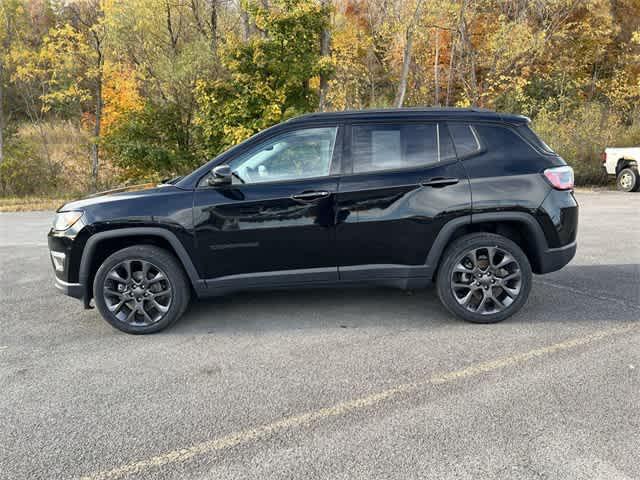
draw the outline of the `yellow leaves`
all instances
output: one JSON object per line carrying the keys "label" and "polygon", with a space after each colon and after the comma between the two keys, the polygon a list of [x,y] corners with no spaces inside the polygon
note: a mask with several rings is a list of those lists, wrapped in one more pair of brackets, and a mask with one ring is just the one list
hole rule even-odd
{"label": "yellow leaves", "polygon": [[332,35],[332,53],[330,59],[322,59],[322,67],[331,67],[334,73],[329,83],[330,87],[328,93],[329,104],[336,110],[342,110],[348,108],[361,108],[360,99],[367,90],[367,79],[368,75],[366,62],[370,59],[369,55],[374,47],[373,39],[369,31],[363,28],[360,22],[353,18],[342,16],[338,16]]}
{"label": "yellow leaves", "polygon": [[231,126],[225,125],[223,129],[223,133],[225,138],[229,143],[229,145],[237,144],[243,141],[248,138],[255,133],[252,129],[245,126]]}
{"label": "yellow leaves", "polygon": [[111,62],[106,62],[104,68],[104,72],[103,99],[104,103],[102,125],[104,135],[108,135],[113,128],[118,124],[125,115],[131,112],[138,112],[143,108],[144,100],[140,94],[139,85],[139,79],[135,70],[128,66],[121,64],[115,64]]}
{"label": "yellow leaves", "polygon": [[23,90],[24,95],[41,102],[40,111],[46,113],[56,106],[73,101],[82,102],[91,97],[83,82],[93,77],[96,72],[86,68],[93,58],[93,53],[89,46],[84,43],[82,35],[70,25],[65,25],[50,29],[39,47],[34,48],[27,44],[15,43],[7,55],[8,60],[14,67],[10,80],[18,84]]}

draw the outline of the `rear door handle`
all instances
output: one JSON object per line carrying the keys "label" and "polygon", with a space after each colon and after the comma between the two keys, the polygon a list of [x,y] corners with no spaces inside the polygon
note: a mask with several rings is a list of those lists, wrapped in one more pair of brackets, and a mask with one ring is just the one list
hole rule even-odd
{"label": "rear door handle", "polygon": [[459,178],[441,177],[435,177],[428,180],[421,182],[421,186],[427,186],[436,188],[440,188],[445,186],[452,185],[459,183]]}
{"label": "rear door handle", "polygon": [[332,194],[327,191],[310,191],[308,192],[304,192],[297,194],[292,195],[291,198],[299,202],[304,203],[312,203],[328,197]]}

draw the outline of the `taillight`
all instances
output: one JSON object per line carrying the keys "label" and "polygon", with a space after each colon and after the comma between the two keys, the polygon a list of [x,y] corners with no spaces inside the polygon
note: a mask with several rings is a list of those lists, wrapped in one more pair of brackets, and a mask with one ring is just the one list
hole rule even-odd
{"label": "taillight", "polygon": [[544,170],[544,175],[554,188],[560,190],[568,190],[573,189],[574,185],[574,176],[573,169],[569,166],[563,166],[559,167],[555,167]]}

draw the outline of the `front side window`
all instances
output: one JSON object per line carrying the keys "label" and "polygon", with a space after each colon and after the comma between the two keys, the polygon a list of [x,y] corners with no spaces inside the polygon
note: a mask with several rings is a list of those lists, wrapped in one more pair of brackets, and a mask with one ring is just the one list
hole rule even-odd
{"label": "front side window", "polygon": [[318,177],[329,175],[336,138],[337,127],[322,127],[305,129],[284,133],[269,140],[228,163],[233,173],[233,183],[237,184],[246,183],[258,183],[299,179]]}
{"label": "front side window", "polygon": [[[352,129],[352,149],[353,169],[354,173],[405,168],[433,164],[445,159],[441,155],[443,150],[438,139],[439,130],[437,123],[431,124],[354,125]],[[444,153],[447,158],[450,157],[450,153]]]}

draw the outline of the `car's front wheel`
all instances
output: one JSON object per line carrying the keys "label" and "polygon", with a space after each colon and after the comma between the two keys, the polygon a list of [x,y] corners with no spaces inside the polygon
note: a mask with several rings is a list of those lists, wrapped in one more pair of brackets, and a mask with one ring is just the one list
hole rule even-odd
{"label": "car's front wheel", "polygon": [[166,250],[150,245],[142,245],[124,248],[110,255],[99,268],[94,278],[94,295],[96,307],[103,317],[114,327],[125,332],[135,334],[144,334],[157,332],[171,325],[181,317],[189,303],[190,292],[183,269],[174,256]]}
{"label": "car's front wheel", "polygon": [[446,250],[437,275],[437,289],[439,297],[447,309],[464,320],[476,323],[492,323],[502,321],[517,312],[527,300],[532,282],[532,273],[528,258],[517,244],[502,236],[489,233],[474,233],[459,238]]}

